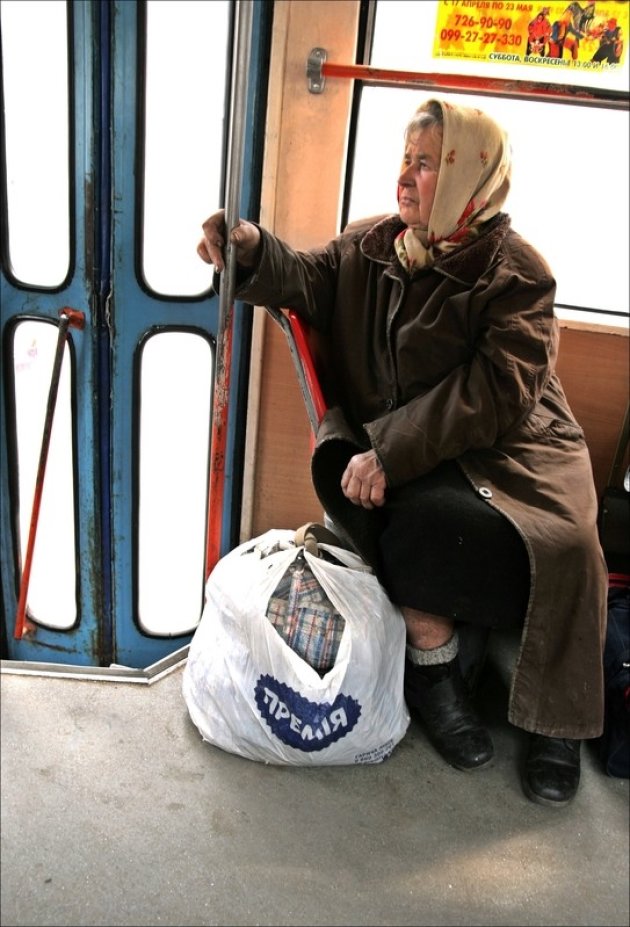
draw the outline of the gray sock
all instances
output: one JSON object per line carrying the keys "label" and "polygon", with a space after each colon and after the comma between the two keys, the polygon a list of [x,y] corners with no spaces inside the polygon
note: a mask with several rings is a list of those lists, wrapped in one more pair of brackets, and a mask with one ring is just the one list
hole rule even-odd
{"label": "gray sock", "polygon": [[445,644],[433,649],[425,650],[415,648],[408,644],[406,646],[406,651],[408,659],[414,664],[419,665],[435,665],[449,662],[454,659],[458,651],[458,635],[456,630],[452,637]]}

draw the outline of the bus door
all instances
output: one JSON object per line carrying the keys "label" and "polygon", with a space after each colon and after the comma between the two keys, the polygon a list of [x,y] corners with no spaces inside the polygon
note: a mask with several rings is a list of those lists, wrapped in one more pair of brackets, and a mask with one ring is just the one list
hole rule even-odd
{"label": "bus door", "polygon": [[[91,666],[147,667],[187,645],[202,613],[210,525],[217,525],[221,554],[234,546],[238,529],[250,327],[248,309],[238,306],[232,317],[230,368],[227,377],[227,425],[220,506],[209,494],[211,440],[219,308],[209,269],[195,254],[203,220],[223,199],[228,116],[240,3],[156,0],[108,3],[58,0],[2,0],[5,207],[3,211],[2,289],[1,570],[4,624],[2,656],[11,660]],[[262,73],[269,33],[267,4],[252,4],[240,209],[256,215],[266,79]],[[41,481],[43,446],[52,405],[52,428]],[[25,567],[30,569],[26,607],[19,613]],[[62,359],[54,400],[55,357]],[[72,317],[63,339],[59,320]],[[37,487],[41,487],[41,505],[35,518]]]}

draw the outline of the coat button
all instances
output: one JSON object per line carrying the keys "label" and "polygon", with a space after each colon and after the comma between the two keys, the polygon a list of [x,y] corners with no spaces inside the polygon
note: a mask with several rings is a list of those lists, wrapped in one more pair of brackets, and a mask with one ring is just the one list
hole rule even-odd
{"label": "coat button", "polygon": [[492,498],[493,494],[489,488],[485,487],[480,487],[478,490],[478,494],[482,497],[486,499]]}

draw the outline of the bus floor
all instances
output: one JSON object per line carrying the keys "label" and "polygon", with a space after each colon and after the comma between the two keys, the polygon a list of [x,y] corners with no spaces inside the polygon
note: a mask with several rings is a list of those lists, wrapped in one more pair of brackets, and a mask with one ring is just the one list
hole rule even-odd
{"label": "bus floor", "polygon": [[190,719],[181,691],[183,663],[149,686],[2,672],[1,710],[2,764],[1,924],[5,927],[62,925],[416,925],[628,925],[629,781],[606,776],[592,742],[582,750],[582,782],[576,799],[563,809],[535,805],[522,794],[519,771],[527,736],[506,722],[510,653],[500,646],[480,677],[477,702],[495,740],[496,758],[491,768],[468,774],[449,768],[430,747],[415,719],[391,756],[380,765],[300,767],[266,765],[231,755],[203,741]]}

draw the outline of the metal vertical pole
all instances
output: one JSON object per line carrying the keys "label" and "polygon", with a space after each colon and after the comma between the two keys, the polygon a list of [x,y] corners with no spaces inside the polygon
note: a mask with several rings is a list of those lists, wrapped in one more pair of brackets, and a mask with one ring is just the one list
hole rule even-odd
{"label": "metal vertical pole", "polygon": [[228,128],[228,140],[225,218],[227,229],[225,252],[225,269],[222,276],[219,304],[219,318],[217,334],[216,365],[211,435],[209,505],[206,553],[206,578],[220,558],[224,500],[225,466],[232,345],[234,297],[236,273],[236,250],[230,242],[229,232],[238,223],[240,211],[249,65],[250,65],[253,12],[253,0],[237,0],[235,12],[235,41],[232,70],[232,87]]}

